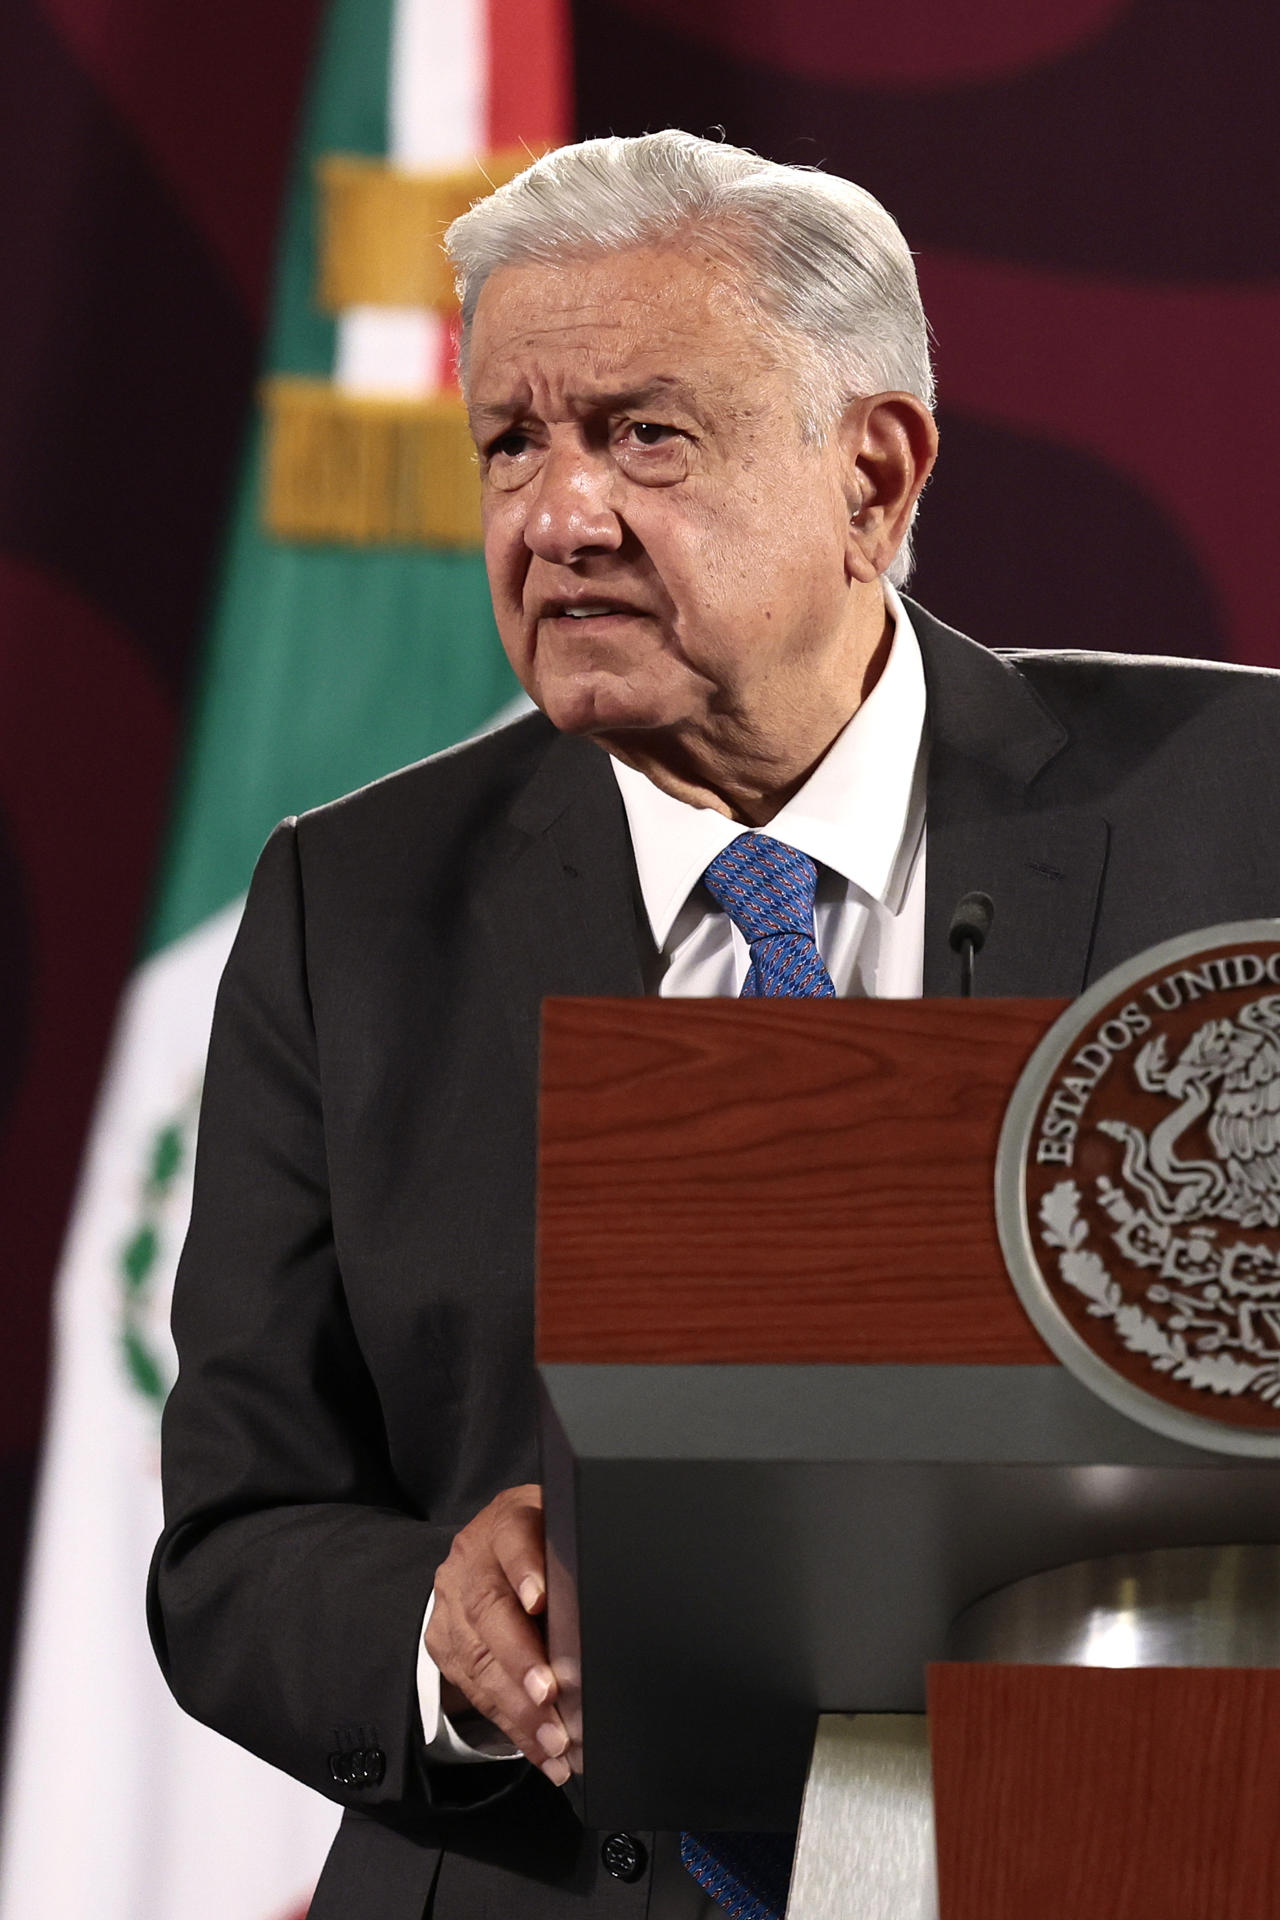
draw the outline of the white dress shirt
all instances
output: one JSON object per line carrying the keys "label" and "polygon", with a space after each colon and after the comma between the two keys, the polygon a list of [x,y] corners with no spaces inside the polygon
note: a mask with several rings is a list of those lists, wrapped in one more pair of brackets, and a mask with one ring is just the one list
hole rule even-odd
{"label": "white dress shirt", "polygon": [[[885,582],[885,598],[895,626],[889,655],[876,685],[805,782],[762,831],[811,857],[819,865],[814,921],[817,945],[839,996],[914,997],[922,993],[925,884],[925,680],[918,642],[899,595]],[[643,775],[615,759],[611,763],[624,803],[643,901],[659,958],[646,988],[664,997],[739,996],[750,964],[748,944],[700,881],[708,864],[746,829],[714,810],[692,806],[663,792]],[[441,1711],[439,1675],[420,1638],[417,1682],[424,1737],[431,1760],[467,1762],[503,1757],[471,1748]]]}

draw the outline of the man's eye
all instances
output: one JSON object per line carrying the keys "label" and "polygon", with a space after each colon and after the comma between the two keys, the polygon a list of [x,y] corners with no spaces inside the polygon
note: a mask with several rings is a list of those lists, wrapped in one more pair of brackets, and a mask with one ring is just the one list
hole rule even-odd
{"label": "man's eye", "polygon": [[491,442],[487,450],[487,455],[490,460],[497,458],[517,458],[529,444],[528,435],[518,430],[511,430]]}
{"label": "man's eye", "polygon": [[676,430],[669,426],[653,422],[640,421],[631,423],[629,431],[642,446],[656,446],[675,435]]}

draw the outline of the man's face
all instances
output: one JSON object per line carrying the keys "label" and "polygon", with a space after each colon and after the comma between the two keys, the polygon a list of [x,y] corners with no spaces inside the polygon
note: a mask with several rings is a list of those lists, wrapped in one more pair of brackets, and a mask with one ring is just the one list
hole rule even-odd
{"label": "man's face", "polygon": [[849,515],[838,445],[808,446],[800,436],[795,372],[727,273],[692,243],[687,250],[643,249],[565,264],[510,267],[493,275],[481,295],[472,333],[469,402],[483,472],[486,561],[499,632],[520,682],[559,728],[602,735],[657,728],[693,736],[754,726],[762,715],[785,730],[788,706],[825,678],[845,642],[849,595],[845,559]]}

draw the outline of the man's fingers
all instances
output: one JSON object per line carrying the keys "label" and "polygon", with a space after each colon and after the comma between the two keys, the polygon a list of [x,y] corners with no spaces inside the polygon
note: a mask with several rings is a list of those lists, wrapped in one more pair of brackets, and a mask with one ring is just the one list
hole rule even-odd
{"label": "man's fingers", "polygon": [[541,1662],[531,1667],[525,1674],[523,1682],[525,1690],[531,1702],[536,1706],[542,1705],[555,1698],[558,1689],[555,1674],[549,1665]]}
{"label": "man's fingers", "polygon": [[540,1636],[508,1588],[495,1586],[481,1597],[473,1596],[468,1614],[461,1609],[465,1596],[454,1602],[447,1586],[439,1595],[428,1634],[428,1649],[444,1677],[458,1687],[475,1708],[494,1723],[538,1764],[563,1752],[569,1740],[552,1701],[554,1685]]}
{"label": "man's fingers", "polygon": [[503,1669],[492,1656],[482,1650],[474,1661],[467,1664],[466,1678],[454,1680],[483,1715],[495,1724],[534,1763],[541,1766],[549,1759],[558,1759],[567,1752],[570,1737],[554,1707],[535,1707],[515,1678]]}
{"label": "man's fingers", "polygon": [[528,1615],[538,1613],[545,1607],[546,1593],[545,1553],[541,1488],[532,1485],[513,1491],[493,1530],[492,1549],[500,1567]]}

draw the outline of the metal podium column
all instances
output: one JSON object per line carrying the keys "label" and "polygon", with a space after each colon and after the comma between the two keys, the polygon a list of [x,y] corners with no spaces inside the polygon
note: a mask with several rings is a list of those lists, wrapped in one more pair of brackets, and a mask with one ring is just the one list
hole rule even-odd
{"label": "metal podium column", "polygon": [[927,1722],[924,1715],[824,1714],[819,1720],[804,1798],[786,1920],[937,1920],[937,1883]]}

